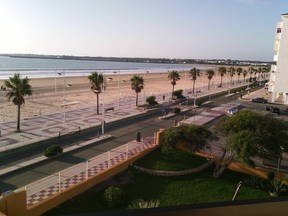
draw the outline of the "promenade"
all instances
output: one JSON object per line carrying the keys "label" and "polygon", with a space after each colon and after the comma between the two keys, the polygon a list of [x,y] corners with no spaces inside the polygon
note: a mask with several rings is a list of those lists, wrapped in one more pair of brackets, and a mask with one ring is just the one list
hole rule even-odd
{"label": "promenade", "polygon": [[[80,131],[84,129],[101,125],[103,117],[106,124],[111,122],[145,113],[147,111],[142,108],[136,108],[135,103],[135,97],[129,96],[130,97],[123,98],[119,101],[115,101],[104,105],[104,109],[113,107],[114,110],[104,112],[104,116],[102,114],[103,109],[100,103],[100,115],[96,115],[96,106],[91,106],[60,113],[56,113],[29,118],[21,120],[21,132],[16,134],[15,130],[16,126],[16,121],[6,122],[0,124],[1,131],[0,144],[0,152],[37,142],[56,137],[73,132]],[[193,96],[192,93],[192,89],[185,89],[183,94],[189,98],[195,98],[217,93],[218,92],[229,90],[230,86],[229,83],[224,83],[223,88],[217,88],[217,85],[211,86],[209,91],[207,87],[197,88],[194,90],[198,93]],[[160,104],[167,103],[171,97],[171,92],[156,95],[156,99]],[[139,97],[139,104],[145,104],[145,97]],[[238,83],[230,87],[234,88],[244,85],[244,83]],[[100,126],[98,135],[102,134]]]}

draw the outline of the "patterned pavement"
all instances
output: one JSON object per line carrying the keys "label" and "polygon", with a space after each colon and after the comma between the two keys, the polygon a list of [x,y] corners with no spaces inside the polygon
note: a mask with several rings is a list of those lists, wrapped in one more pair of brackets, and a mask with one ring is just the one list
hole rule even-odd
{"label": "patterned pavement", "polygon": [[[102,114],[98,115],[96,113],[96,106],[91,106],[59,113],[55,113],[23,119],[21,122],[21,128],[22,132],[18,133],[15,133],[16,121],[0,123],[1,132],[0,141],[0,151],[4,151],[8,149],[25,145],[65,134],[94,126],[101,125],[102,119]],[[114,111],[109,111],[105,112],[105,121],[106,123],[142,113],[145,111],[135,108],[135,97],[130,95],[129,97],[121,98],[119,102],[117,101],[104,105],[104,109],[114,107]],[[223,83],[224,88],[217,88],[216,84],[208,91],[206,86],[200,88],[196,88],[194,92],[197,92],[196,97],[214,93],[227,89],[228,83]],[[167,102],[171,96],[171,92],[156,95],[156,98],[159,103]],[[193,98],[192,93],[192,89],[184,89],[184,95]],[[146,99],[140,96],[139,100],[139,104],[144,104]],[[100,104],[100,113],[102,110],[102,104]]]}
{"label": "patterned pavement", "polygon": [[148,148],[155,146],[154,137],[147,137],[141,142],[132,141],[128,143],[113,149],[109,151],[90,159],[88,162],[81,163],[63,170],[60,172],[49,176],[26,186],[27,196],[27,205],[30,206],[68,188],[80,182],[85,180],[90,177],[94,176],[112,166],[116,165],[130,157],[139,153]]}

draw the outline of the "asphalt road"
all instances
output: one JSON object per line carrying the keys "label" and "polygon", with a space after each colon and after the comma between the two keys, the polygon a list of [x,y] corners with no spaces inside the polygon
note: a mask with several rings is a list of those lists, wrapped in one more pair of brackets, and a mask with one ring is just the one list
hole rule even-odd
{"label": "asphalt road", "polygon": [[[185,117],[193,116],[191,112],[190,113],[182,114],[174,118],[167,120],[158,120],[158,116],[150,116],[143,118],[131,120],[131,121],[110,127],[107,133],[112,134],[115,138],[97,144],[91,145],[81,149],[68,153],[56,158],[50,159],[5,175],[0,176],[0,193],[9,190],[13,190],[20,187],[59,171],[78,163],[86,160],[110,149],[126,143],[136,138],[136,132],[140,131],[143,137],[147,136],[151,136],[160,128],[168,128],[174,125],[176,121],[182,120]],[[1,167],[7,166],[24,161],[43,154],[44,149],[48,146],[54,143],[59,143],[64,146],[78,143],[94,137],[100,131],[94,128],[84,133],[72,136],[68,136],[58,140],[53,140],[27,148],[23,148],[21,151],[13,152],[9,155],[0,155]],[[237,100],[240,94],[236,94],[229,97],[224,96],[214,99],[212,103],[203,107],[206,108],[213,107],[223,103],[228,103]]]}
{"label": "asphalt road", "polygon": [[[17,188],[28,184],[32,182],[42,178],[46,176],[64,169],[80,162],[82,162],[88,159],[104,152],[110,149],[126,143],[136,138],[136,132],[140,131],[143,137],[147,136],[151,136],[160,128],[168,128],[174,124],[174,120],[159,120],[156,116],[151,118],[138,120],[127,125],[122,125],[124,126],[112,129],[107,132],[115,137],[115,138],[105,141],[99,144],[90,145],[86,147],[70,153],[67,153],[59,157],[42,162],[16,171],[12,173],[6,175],[0,176],[0,192]],[[68,137],[62,142],[75,142],[79,142],[81,138],[84,139],[83,134],[75,141],[75,137]],[[13,158],[17,159],[17,154],[13,154]],[[85,138],[89,137],[89,133],[87,133]],[[90,135],[92,135],[94,131],[90,131]],[[26,160],[28,159],[23,157],[21,160]],[[24,153],[29,154],[28,150]],[[1,157],[2,161],[5,158]],[[33,153],[30,151],[31,155]],[[94,133],[95,136],[95,130]]]}

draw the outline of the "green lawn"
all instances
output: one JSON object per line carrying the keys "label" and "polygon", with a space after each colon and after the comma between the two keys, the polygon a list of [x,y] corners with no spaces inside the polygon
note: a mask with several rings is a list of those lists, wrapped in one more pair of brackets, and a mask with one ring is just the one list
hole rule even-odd
{"label": "green lawn", "polygon": [[[206,170],[200,173],[177,177],[157,177],[138,172],[131,168],[123,174],[129,176],[133,179],[131,183],[121,186],[127,194],[127,204],[131,201],[136,199],[153,200],[160,200],[160,206],[184,205],[188,204],[209,202],[226,201],[231,200],[237,184],[241,180],[248,176],[227,170],[226,170],[220,178],[216,179],[212,177],[212,168]],[[196,167],[206,162],[206,159],[186,153],[178,151],[173,154],[162,154],[160,150],[156,150],[136,163],[139,165],[149,168],[167,170],[179,170],[188,169],[192,167]],[[96,191],[91,190],[65,203],[46,214],[55,216],[63,214],[70,214],[85,213],[110,210],[101,199],[102,195],[102,191]],[[264,198],[269,196],[265,192],[247,187],[243,186],[238,193],[237,200]],[[126,209],[126,206],[121,207]]]}

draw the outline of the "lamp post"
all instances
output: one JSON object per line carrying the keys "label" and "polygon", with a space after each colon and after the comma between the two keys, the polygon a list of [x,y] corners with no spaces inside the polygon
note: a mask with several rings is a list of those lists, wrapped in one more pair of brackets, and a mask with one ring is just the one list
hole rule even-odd
{"label": "lamp post", "polygon": [[67,107],[66,100],[66,87],[68,88],[72,86],[72,84],[68,83],[66,80],[66,74],[64,70],[63,71],[62,73],[58,73],[59,76],[63,75],[63,80],[64,78],[63,82],[64,86],[63,88],[64,88],[63,95],[63,99],[64,113],[63,111],[64,124],[66,124],[66,111]]}
{"label": "lamp post", "polygon": [[103,96],[102,101],[102,136],[105,132],[105,109],[104,100],[105,96],[104,98],[104,93],[106,88],[105,87],[105,78],[103,78],[102,91],[103,91],[102,98]]}
{"label": "lamp post", "polygon": [[281,152],[279,156],[278,161],[277,172],[281,171],[280,170],[280,168],[282,157],[282,153],[284,149],[282,146],[280,146]]}
{"label": "lamp post", "polygon": [[118,80],[117,78],[118,86],[118,109],[120,109],[120,100],[121,96],[120,81],[120,69],[118,72]]}

